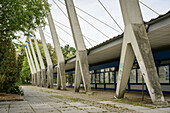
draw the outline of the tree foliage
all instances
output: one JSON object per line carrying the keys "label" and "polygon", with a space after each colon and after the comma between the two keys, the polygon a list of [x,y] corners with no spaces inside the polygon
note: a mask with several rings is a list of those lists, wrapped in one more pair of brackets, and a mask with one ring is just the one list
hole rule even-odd
{"label": "tree foliage", "polygon": [[23,32],[25,34],[29,34],[33,28],[34,30],[36,25],[37,26],[41,24],[45,24],[45,20],[44,17],[46,16],[49,9],[49,5],[47,1],[48,0],[0,0],[0,35],[0,39],[16,39],[18,36],[15,34],[19,31]]}
{"label": "tree foliage", "polygon": [[35,26],[44,25],[45,25],[45,18],[49,10],[49,5],[47,1],[48,0],[0,0],[0,60],[0,91],[5,91],[7,92],[13,88],[16,84],[19,79],[20,72],[22,68],[23,56],[22,54],[18,55],[16,55],[16,49],[13,43],[12,42],[13,39],[17,39],[21,38],[16,33],[21,32],[27,35],[33,30],[35,29]]}
{"label": "tree foliage", "polygon": [[66,46],[62,47],[62,51],[65,58],[68,58],[76,54],[76,51],[74,47],[70,47],[69,45],[64,45]]}
{"label": "tree foliage", "polygon": [[27,58],[26,57],[25,55],[24,58],[22,69],[20,75],[20,76],[21,83],[29,83],[31,79],[31,75],[30,77],[31,74],[30,69]]}
{"label": "tree foliage", "polygon": [[0,44],[2,49],[0,49],[0,58],[3,58],[0,61],[0,91],[5,91],[5,92],[9,90],[10,90],[11,86],[12,86],[18,81],[19,75],[16,73],[18,72],[17,67],[16,52],[14,46],[10,41],[4,40],[2,44],[2,41]]}

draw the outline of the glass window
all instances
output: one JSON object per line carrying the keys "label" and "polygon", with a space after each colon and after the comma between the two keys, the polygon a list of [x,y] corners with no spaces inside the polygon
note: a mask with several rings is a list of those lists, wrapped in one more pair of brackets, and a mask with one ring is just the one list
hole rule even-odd
{"label": "glass window", "polygon": [[136,69],[132,69],[134,70],[131,70],[130,79],[130,83],[136,83]]}
{"label": "glass window", "polygon": [[109,73],[107,71],[105,74],[105,83],[109,83]]}
{"label": "glass window", "polygon": [[104,72],[104,69],[101,69],[101,72]]}
{"label": "glass window", "polygon": [[100,70],[96,70],[96,72],[100,72]]}
{"label": "glass window", "polygon": [[97,73],[96,76],[96,83],[99,83],[99,73]]}
{"label": "glass window", "polygon": [[109,69],[110,68],[105,68],[105,72],[106,70],[108,73]]}
{"label": "glass window", "polygon": [[160,83],[169,83],[169,66],[160,66],[159,69],[159,75]]}
{"label": "glass window", "polygon": [[114,72],[110,72],[110,83],[114,83]]}
{"label": "glass window", "polygon": [[100,73],[100,83],[104,83],[104,73]]}
{"label": "glass window", "polygon": [[91,83],[95,83],[95,74],[91,74]]}
{"label": "glass window", "polygon": [[138,83],[142,83],[142,73],[140,69],[137,70],[138,74],[137,77],[138,75]]}
{"label": "glass window", "polygon": [[91,70],[90,73],[94,73],[94,70]]}
{"label": "glass window", "polygon": [[114,71],[115,69],[115,67],[110,68],[111,71]]}

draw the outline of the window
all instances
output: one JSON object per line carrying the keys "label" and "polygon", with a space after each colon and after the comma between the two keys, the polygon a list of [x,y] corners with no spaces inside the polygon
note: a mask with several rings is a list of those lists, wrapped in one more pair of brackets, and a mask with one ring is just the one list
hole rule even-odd
{"label": "window", "polygon": [[160,66],[159,69],[159,77],[160,83],[169,83],[169,66]]}
{"label": "window", "polygon": [[97,73],[96,76],[96,83],[99,83],[99,73]]}
{"label": "window", "polygon": [[138,74],[137,77],[138,75],[138,83],[142,83],[142,73],[140,69],[137,70]]}
{"label": "window", "polygon": [[91,74],[91,83],[95,83],[95,74]]}
{"label": "window", "polygon": [[100,73],[100,83],[104,83],[104,73]]}
{"label": "window", "polygon": [[114,83],[114,72],[110,72],[110,83]]}
{"label": "window", "polygon": [[109,83],[109,73],[107,71],[105,74],[105,83]]}
{"label": "window", "polygon": [[131,71],[130,78],[130,83],[136,83],[136,69],[132,69]]}

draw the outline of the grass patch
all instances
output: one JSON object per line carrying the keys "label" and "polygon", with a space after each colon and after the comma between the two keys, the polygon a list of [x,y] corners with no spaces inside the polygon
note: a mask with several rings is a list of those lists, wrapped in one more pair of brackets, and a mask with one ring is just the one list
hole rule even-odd
{"label": "grass patch", "polygon": [[76,98],[69,97],[71,98],[67,97],[66,98],[68,99],[75,102],[80,101],[86,101],[84,99]]}
{"label": "grass patch", "polygon": [[55,97],[56,98],[63,99],[65,97],[58,95],[50,95],[50,97]]}
{"label": "grass patch", "polygon": [[108,101],[108,99],[102,99],[99,101]]}
{"label": "grass patch", "polygon": [[128,104],[135,105],[133,106],[138,106],[147,107],[152,109],[159,108],[166,108],[170,107],[170,106],[159,106],[153,105],[149,105],[147,104],[152,104],[152,101],[148,99],[143,100],[145,101],[139,101],[142,99],[135,99],[135,101],[127,98],[123,99],[117,99],[112,101],[122,103]]}
{"label": "grass patch", "polygon": [[58,95],[58,92],[51,91],[40,89],[41,92],[53,93],[57,93]]}
{"label": "grass patch", "polygon": [[62,106],[62,108],[68,108],[68,106]]}
{"label": "grass patch", "polygon": [[[82,101],[86,101],[84,99],[78,98],[66,97],[58,95],[50,95],[50,97],[53,97],[61,99],[67,99],[75,102]],[[66,102],[65,101],[65,103],[66,103]]]}
{"label": "grass patch", "polygon": [[153,106],[144,104],[144,103],[137,102],[131,101],[126,98],[127,99],[120,99],[114,100],[112,101],[121,103],[130,104],[136,106],[140,106],[147,107],[152,109],[156,108]]}

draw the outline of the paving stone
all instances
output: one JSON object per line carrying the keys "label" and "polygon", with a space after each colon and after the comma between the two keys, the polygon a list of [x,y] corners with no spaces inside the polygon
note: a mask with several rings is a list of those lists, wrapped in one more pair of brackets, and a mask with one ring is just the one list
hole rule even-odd
{"label": "paving stone", "polygon": [[86,106],[88,105],[78,102],[68,102],[69,105],[74,106],[78,106],[76,107],[82,106]]}
{"label": "paving stone", "polygon": [[0,113],[8,113],[8,108],[0,108]]}
{"label": "paving stone", "polygon": [[[60,95],[57,93],[53,93],[43,92],[39,90],[36,90],[39,88],[30,86],[31,87],[23,87],[25,94],[24,99],[25,97],[25,101],[11,102],[0,102],[0,113],[8,113],[9,104],[10,106],[9,113],[51,113],[101,113],[105,112],[110,113],[108,110],[101,108],[93,106],[88,105],[88,104],[89,103],[85,104],[80,101],[78,102],[74,102],[68,99],[62,98],[57,98],[50,95]],[[133,110],[136,110],[133,112],[137,111],[145,113],[168,113],[166,112],[170,111],[170,108],[166,108],[152,109],[140,106],[135,106],[127,104],[113,102],[111,101],[98,101],[99,103],[104,104],[109,104],[114,105],[121,108],[120,109],[120,112],[123,112],[121,107],[126,108]],[[115,112],[119,112],[119,108],[115,108]],[[45,89],[45,88],[42,90],[55,91],[51,89]],[[32,89],[32,88],[36,88],[37,89]],[[127,111],[129,110],[126,111],[125,112],[129,112]]]}

